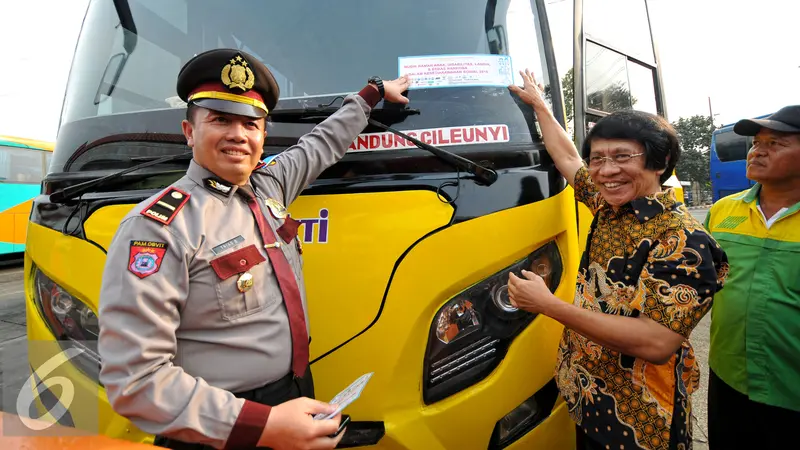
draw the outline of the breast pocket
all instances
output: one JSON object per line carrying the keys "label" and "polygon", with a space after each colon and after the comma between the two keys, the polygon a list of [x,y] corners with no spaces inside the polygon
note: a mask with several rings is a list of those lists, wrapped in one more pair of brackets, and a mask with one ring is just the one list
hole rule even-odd
{"label": "breast pocket", "polygon": [[263,272],[261,264],[265,262],[265,258],[261,255],[255,245],[251,245],[210,260],[210,264],[217,276],[215,286],[222,317],[226,320],[232,320],[253,314],[268,306],[266,301],[268,297],[264,291],[264,286],[259,286],[259,283],[264,283],[264,277],[259,275]]}
{"label": "breast pocket", "polygon": [[[800,317],[800,263],[800,245],[796,244],[776,243],[769,242],[760,253],[755,272],[752,276],[751,289],[764,293],[761,298],[766,297],[767,317],[781,317],[782,321],[792,325],[793,332],[784,334],[780,333],[786,336],[796,336],[800,326],[797,320],[786,320],[787,317]],[[730,272],[733,276],[733,265]]]}

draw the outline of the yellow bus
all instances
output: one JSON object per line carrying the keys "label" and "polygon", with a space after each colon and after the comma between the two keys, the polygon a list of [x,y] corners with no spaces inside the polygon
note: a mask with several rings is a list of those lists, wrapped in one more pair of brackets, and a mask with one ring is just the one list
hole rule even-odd
{"label": "yellow bus", "polygon": [[[552,291],[566,302],[572,301],[577,269],[591,218],[546,154],[533,112],[508,92],[509,83],[521,84],[517,70],[530,68],[545,85],[554,111],[580,144],[590,123],[615,110],[635,108],[666,115],[661,79],[646,0],[462,0],[382,2],[294,0],[290,2],[242,1],[90,0],[76,49],[50,175],[33,206],[25,265],[29,341],[58,342],[62,349],[79,348],[79,354],[45,376],[37,392],[48,410],[59,407],[58,394],[47,388],[47,376],[63,375],[81,392],[99,396],[97,417],[67,409],[61,421],[126,440],[152,443],[152,437],[112,410],[96,377],[101,363],[95,350],[99,286],[107,249],[121,218],[135,205],[184,175],[188,161],[177,156],[189,150],[179,128],[186,109],[174,93],[178,69],[193,55],[211,48],[236,46],[268,64],[280,85],[281,98],[268,126],[265,155],[273,156],[293,144],[320,120],[318,111],[336,107],[342,96],[360,88],[372,73],[387,79],[406,73],[416,74],[408,108],[379,104],[374,119],[483,169],[471,171],[372,124],[354,141],[348,154],[311,184],[289,210],[301,222],[312,337],[311,356],[318,399],[327,400],[362,374],[374,373],[362,396],[346,410],[353,418],[343,442],[348,446],[390,449],[573,448],[574,428],[554,383],[555,357],[563,326],[550,319],[518,311],[508,303],[507,273],[529,267],[544,276]],[[70,187],[148,162],[152,164],[72,194]],[[43,363],[42,357],[31,353],[30,364],[35,373]],[[176,158],[164,163],[153,161],[171,154]]]}
{"label": "yellow bus", "polygon": [[10,136],[0,135],[0,260],[21,259],[25,248],[26,234],[33,198],[40,193],[41,182],[46,174],[54,146],[53,142]]}

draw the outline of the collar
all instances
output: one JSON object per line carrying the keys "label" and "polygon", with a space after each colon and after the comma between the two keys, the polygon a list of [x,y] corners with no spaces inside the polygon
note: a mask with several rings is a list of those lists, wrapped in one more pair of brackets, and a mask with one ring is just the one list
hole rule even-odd
{"label": "collar", "polygon": [[[744,202],[750,204],[750,208],[756,210],[763,216],[763,213],[760,208],[760,192],[762,185],[757,183],[749,189],[738,195],[736,199]],[[800,210],[800,202],[796,202],[793,206],[785,207],[781,210],[785,210],[782,217],[792,214]],[[776,217],[780,214],[780,210],[776,215]]]}
{"label": "collar", "polygon": [[203,167],[192,159],[187,170],[187,177],[227,205],[236,192],[239,186],[230,183],[217,176],[212,172]]}
{"label": "collar", "polygon": [[760,193],[761,185],[758,182],[740,196],[740,199],[747,203],[751,203],[758,199]]}
{"label": "collar", "polygon": [[631,201],[629,205],[633,212],[641,224],[650,220],[679,203],[672,188],[668,188],[664,191],[661,191],[648,196],[638,198]]}

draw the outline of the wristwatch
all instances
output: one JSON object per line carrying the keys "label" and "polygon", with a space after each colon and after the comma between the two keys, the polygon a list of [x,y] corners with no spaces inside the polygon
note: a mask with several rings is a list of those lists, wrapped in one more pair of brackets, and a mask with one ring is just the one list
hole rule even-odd
{"label": "wristwatch", "polygon": [[374,84],[378,89],[381,98],[384,98],[385,94],[385,92],[383,82],[381,78],[377,76],[369,77],[368,84]]}

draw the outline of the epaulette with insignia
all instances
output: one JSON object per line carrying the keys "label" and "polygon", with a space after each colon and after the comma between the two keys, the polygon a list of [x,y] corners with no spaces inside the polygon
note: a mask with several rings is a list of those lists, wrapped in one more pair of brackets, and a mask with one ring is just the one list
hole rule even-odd
{"label": "epaulette with insignia", "polygon": [[166,225],[169,225],[176,215],[189,199],[190,195],[174,187],[169,187],[152,203],[147,207],[142,210],[141,214],[147,217]]}
{"label": "epaulette with insignia", "polygon": [[274,154],[276,155],[271,155],[257,164],[254,170],[258,170],[264,167],[268,166],[272,166],[276,164],[277,163],[276,159],[279,154]]}

